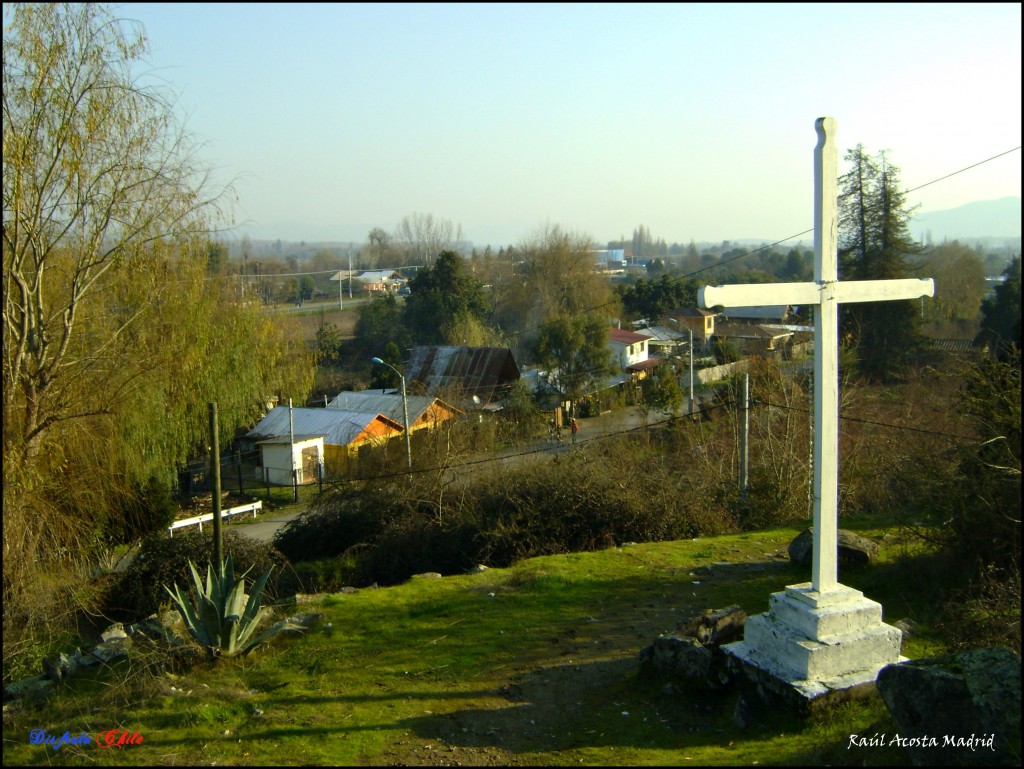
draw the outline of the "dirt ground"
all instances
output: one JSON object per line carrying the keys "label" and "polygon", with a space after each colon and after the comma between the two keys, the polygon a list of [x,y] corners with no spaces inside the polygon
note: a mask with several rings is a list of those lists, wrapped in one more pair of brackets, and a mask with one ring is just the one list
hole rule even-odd
{"label": "dirt ground", "polygon": [[[559,753],[570,762],[573,749],[630,747],[621,743],[622,733],[604,732],[595,713],[601,711],[625,718],[625,700],[636,697],[628,692],[639,671],[639,653],[663,633],[675,631],[680,624],[709,608],[695,595],[688,600],[653,601],[624,610],[623,616],[604,616],[599,620],[590,617],[576,626],[570,625],[549,640],[548,652],[516,670],[510,670],[506,682],[492,696],[462,701],[457,713],[427,717],[413,723],[409,741],[399,740],[373,764],[420,766],[496,766],[537,765],[537,753]],[[711,698],[685,699],[673,695],[667,682],[651,681],[643,718],[656,720],[677,735],[714,729],[722,707]],[[769,561],[722,565],[701,576],[703,582],[743,579],[746,575],[785,571],[787,562],[780,558]]]}

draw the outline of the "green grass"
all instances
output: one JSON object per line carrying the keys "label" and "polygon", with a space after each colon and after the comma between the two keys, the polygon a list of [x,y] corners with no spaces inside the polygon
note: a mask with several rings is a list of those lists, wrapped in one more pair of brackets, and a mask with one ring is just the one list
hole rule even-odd
{"label": "green grass", "polygon": [[[307,764],[356,765],[423,764],[575,765],[904,764],[905,756],[882,748],[847,750],[849,736],[894,730],[879,699],[849,704],[826,716],[804,722],[782,712],[761,713],[759,724],[743,732],[732,723],[734,694],[667,694],[660,683],[638,675],[638,654],[660,634],[674,632],[678,623],[706,609],[738,603],[750,614],[766,611],[769,593],[809,577],[785,558],[786,547],[799,527],[706,539],[633,545],[601,551],[531,559],[508,568],[440,579],[416,578],[396,587],[335,594],[299,611],[323,612],[323,620],[304,636],[279,638],[245,658],[200,663],[178,674],[148,672],[145,655],[66,683],[44,703],[19,703],[4,715],[4,764]],[[913,551],[875,522],[843,520],[843,526],[885,539],[878,565],[840,577],[885,605],[887,621],[913,616],[921,630],[904,644],[904,653],[912,659],[942,651],[942,640],[929,629],[935,586],[909,580],[900,556]],[[27,744],[31,729],[95,733],[115,727],[142,732],[144,744],[99,752],[94,745],[53,748]]]}

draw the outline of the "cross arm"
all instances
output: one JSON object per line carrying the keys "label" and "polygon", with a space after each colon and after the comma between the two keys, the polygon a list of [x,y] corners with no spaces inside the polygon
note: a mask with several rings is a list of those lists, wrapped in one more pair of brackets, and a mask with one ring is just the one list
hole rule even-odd
{"label": "cross arm", "polygon": [[718,306],[731,307],[744,307],[766,305],[817,305],[828,299],[840,302],[869,302],[911,299],[934,295],[934,280],[930,279],[908,279],[832,282],[779,283],[718,286],[703,286],[698,291],[698,303],[705,308]]}
{"label": "cross arm", "polygon": [[717,286],[702,286],[698,292],[698,304],[706,310],[716,306],[731,307],[744,307],[766,305],[796,305],[817,304],[819,300],[819,286],[814,283],[773,283],[765,284]]}
{"label": "cross arm", "polygon": [[906,279],[855,281],[840,282],[832,284],[833,298],[842,303],[870,302],[913,299],[934,296],[934,280],[929,279]]}

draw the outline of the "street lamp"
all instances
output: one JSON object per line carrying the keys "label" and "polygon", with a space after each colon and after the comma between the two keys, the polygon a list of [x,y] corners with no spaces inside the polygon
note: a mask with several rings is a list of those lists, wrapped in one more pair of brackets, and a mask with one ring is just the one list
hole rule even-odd
{"label": "street lamp", "polygon": [[376,364],[384,365],[393,370],[400,377],[403,407],[404,427],[408,470],[412,470],[412,462],[409,419],[405,377],[396,368],[377,357],[372,357],[372,362]]}
{"label": "street lamp", "polygon": [[[688,414],[692,416],[694,403],[694,372],[693,349],[693,334],[691,326],[687,325],[687,329],[689,336],[689,349],[688,353],[689,361],[689,393]],[[676,318],[670,317],[668,319],[678,326],[679,322]]]}

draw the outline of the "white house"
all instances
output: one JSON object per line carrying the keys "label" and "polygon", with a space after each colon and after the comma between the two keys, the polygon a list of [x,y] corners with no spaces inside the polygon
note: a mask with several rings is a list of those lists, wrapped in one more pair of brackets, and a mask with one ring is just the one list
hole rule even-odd
{"label": "white house", "polygon": [[619,367],[625,370],[643,363],[648,360],[649,350],[648,343],[651,337],[647,335],[621,329],[610,329],[609,334],[609,340],[608,345],[612,352],[613,358]]}
{"label": "white house", "polygon": [[393,270],[356,271],[350,275],[347,271],[340,271],[330,278],[330,280],[350,280],[357,290],[363,293],[376,294],[390,292],[396,292],[406,285],[408,281],[400,272]]}
{"label": "white house", "polygon": [[324,455],[324,435],[297,436],[293,443],[288,436],[258,441],[262,455],[262,463],[265,481],[273,484],[292,485],[292,470],[296,472],[295,482],[299,484],[315,483],[319,478]]}

